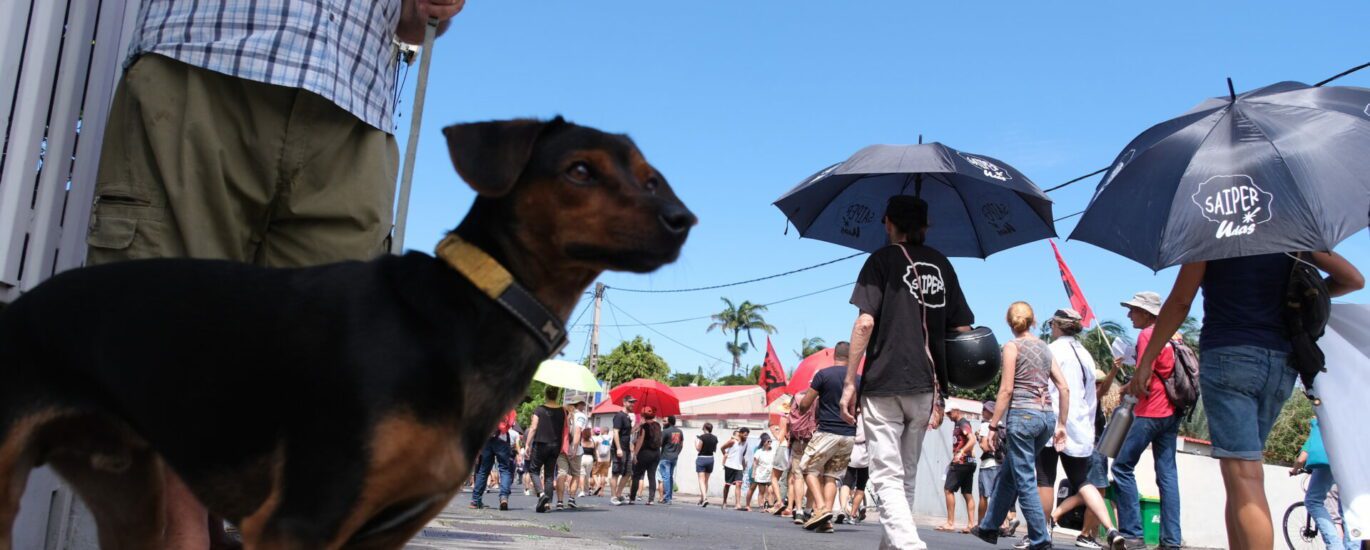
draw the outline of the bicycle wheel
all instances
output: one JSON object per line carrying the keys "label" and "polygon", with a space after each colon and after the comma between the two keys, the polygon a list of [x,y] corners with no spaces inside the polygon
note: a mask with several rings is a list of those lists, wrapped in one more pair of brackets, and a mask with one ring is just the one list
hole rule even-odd
{"label": "bicycle wheel", "polygon": [[1307,511],[1302,502],[1297,502],[1288,507],[1283,518],[1283,526],[1284,538],[1290,550],[1323,550],[1325,546],[1311,517],[1308,516]]}

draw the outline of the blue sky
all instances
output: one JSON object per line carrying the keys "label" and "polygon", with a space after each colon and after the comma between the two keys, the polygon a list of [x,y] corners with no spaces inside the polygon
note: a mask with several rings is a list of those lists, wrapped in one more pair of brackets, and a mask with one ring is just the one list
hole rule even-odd
{"label": "blue sky", "polygon": [[[1239,91],[1283,80],[1315,82],[1370,59],[1365,40],[1370,4],[1349,1],[1318,4],[1317,9],[1291,9],[1291,3],[1156,2],[1119,4],[1095,2],[653,2],[633,1],[551,2],[472,0],[435,48],[406,245],[427,252],[466,212],[474,196],[452,170],[439,129],[455,122],[561,114],[575,122],[631,135],[700,219],[679,262],[650,275],[607,273],[600,279],[610,287],[666,289],[725,283],[776,273],[848,255],[851,250],[798,237],[771,202],[806,176],[872,143],[915,143],[919,137],[1005,160],[1045,188],[1108,165],[1129,140],[1151,125],[1178,115],[1209,96],[1226,95],[1225,77],[1232,77]],[[601,352],[641,333],[677,371],[728,373],[723,335],[705,332],[707,320],[643,327],[626,325],[706,316],[723,308],[719,296],[768,303],[852,282],[861,264],[857,258],[780,279],[722,290],[680,294],[640,294],[610,289],[602,319]],[[1048,244],[1045,240],[982,259],[953,260],[978,321],[1007,337],[1002,314],[1013,300],[1027,300],[1043,315],[1067,304]],[[1059,243],[1092,306],[1103,318],[1127,322],[1118,303],[1139,290],[1169,291],[1176,269],[1157,273],[1089,244]],[[821,336],[830,344],[848,337],[855,314],[846,287],[773,306],[765,317],[780,330],[772,339],[787,370],[798,364],[792,352],[804,337]],[[1083,210],[1097,182],[1098,176],[1052,194],[1057,217]],[[1370,273],[1370,235],[1362,231],[1337,249]],[[567,357],[580,358],[588,336],[588,313],[573,330]],[[407,136],[414,70],[401,105],[400,138]],[[1370,68],[1337,83],[1370,87]],[[745,358],[743,364],[758,364],[764,352],[764,334]],[[1073,228],[1074,219],[1057,224],[1063,237]],[[1364,290],[1344,300],[1370,302]]]}

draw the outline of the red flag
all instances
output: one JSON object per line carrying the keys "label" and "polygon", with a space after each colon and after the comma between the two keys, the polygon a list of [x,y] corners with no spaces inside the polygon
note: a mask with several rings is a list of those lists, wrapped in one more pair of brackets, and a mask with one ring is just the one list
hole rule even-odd
{"label": "red flag", "polygon": [[759,377],[758,383],[766,392],[766,401],[768,405],[785,392],[787,382],[785,373],[768,336],[767,341],[767,351]]}
{"label": "red flag", "polygon": [[1082,326],[1087,327],[1091,324],[1094,318],[1092,311],[1085,298],[1076,280],[1061,255],[1054,241],[1050,241],[1058,264],[1063,284],[1072,308],[1076,310],[1083,318]]}

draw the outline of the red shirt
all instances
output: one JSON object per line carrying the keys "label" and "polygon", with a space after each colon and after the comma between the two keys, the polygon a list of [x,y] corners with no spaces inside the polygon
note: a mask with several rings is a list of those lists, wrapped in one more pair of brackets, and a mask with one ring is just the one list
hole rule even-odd
{"label": "red shirt", "polygon": [[[1134,415],[1138,417],[1157,418],[1164,418],[1174,415],[1175,411],[1166,395],[1162,379],[1168,378],[1172,374],[1175,364],[1174,349],[1167,345],[1153,364],[1152,376],[1148,386],[1149,392],[1147,396],[1140,399],[1134,410]],[[1137,344],[1137,355],[1139,359],[1144,353],[1152,336],[1154,326],[1142,330],[1138,337]]]}

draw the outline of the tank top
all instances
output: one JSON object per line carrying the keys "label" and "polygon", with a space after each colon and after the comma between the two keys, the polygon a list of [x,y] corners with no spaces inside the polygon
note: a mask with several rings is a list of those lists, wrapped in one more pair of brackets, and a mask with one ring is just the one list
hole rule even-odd
{"label": "tank top", "polygon": [[1052,400],[1048,388],[1051,381],[1050,371],[1053,357],[1047,344],[1039,339],[1031,338],[1018,338],[1013,341],[1018,351],[1015,366],[1014,387],[1011,407],[1017,409],[1041,410],[1052,411]]}

